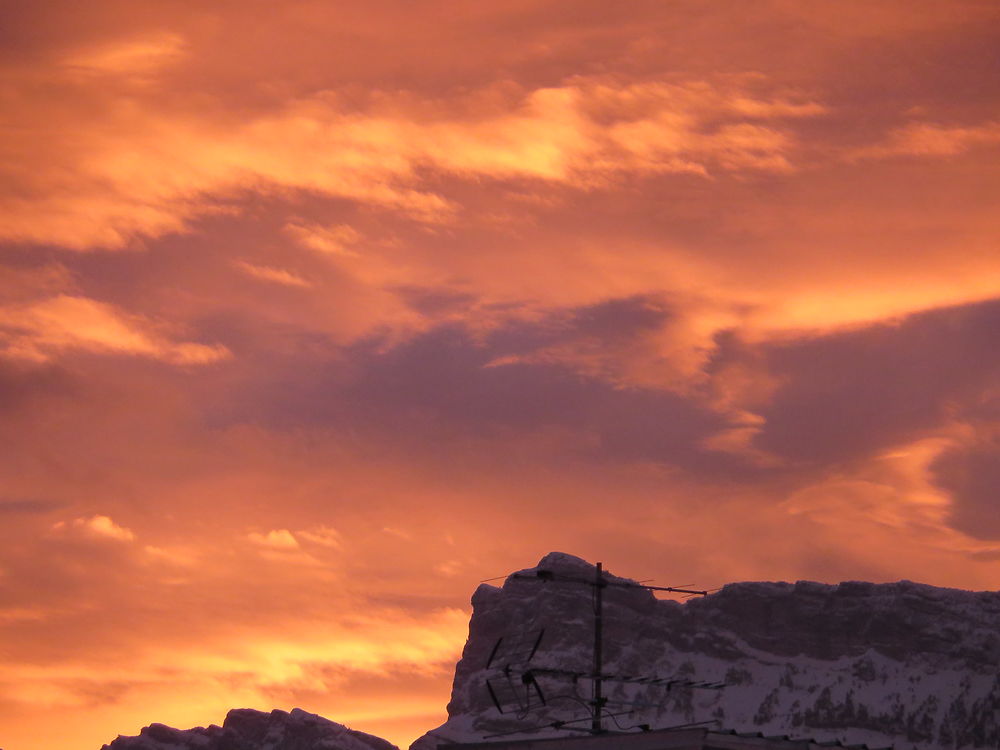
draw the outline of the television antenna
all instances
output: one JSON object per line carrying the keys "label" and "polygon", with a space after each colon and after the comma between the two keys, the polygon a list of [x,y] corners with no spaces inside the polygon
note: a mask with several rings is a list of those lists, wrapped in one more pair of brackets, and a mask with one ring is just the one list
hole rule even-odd
{"label": "television antenna", "polygon": [[[533,703],[539,707],[547,705],[548,701],[538,681],[539,676],[568,679],[575,684],[581,679],[591,680],[592,696],[588,702],[573,696],[554,696],[578,701],[588,707],[589,718],[557,721],[542,726],[489,735],[495,737],[547,728],[574,730],[594,734],[606,733],[604,718],[610,718],[619,726],[616,717],[631,713],[639,703],[621,704],[634,706],[626,711],[608,713],[604,710],[610,701],[604,694],[604,682],[628,683],[662,687],[669,691],[673,686],[701,689],[722,689],[724,683],[652,675],[638,676],[605,673],[603,666],[603,623],[604,589],[611,587],[684,594],[688,596],[707,596],[710,591],[683,587],[665,587],[620,579],[610,580],[605,577],[602,562],[597,562],[593,579],[538,568],[532,573],[514,573],[510,578],[536,581],[566,583],[591,587],[593,594],[593,654],[592,669],[588,672],[528,666],[540,647],[545,629],[523,634],[513,639],[500,638],[491,652],[486,667],[498,670],[486,683],[491,700],[500,713],[515,713],[520,720],[533,710]],[[590,724],[589,728],[573,726],[587,720]],[[645,730],[649,725],[639,725]]]}

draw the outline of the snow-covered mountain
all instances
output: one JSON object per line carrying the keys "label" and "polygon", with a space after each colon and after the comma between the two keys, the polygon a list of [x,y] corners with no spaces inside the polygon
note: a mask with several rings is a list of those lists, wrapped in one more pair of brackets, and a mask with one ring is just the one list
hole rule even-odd
{"label": "snow-covered mountain", "polygon": [[[645,589],[609,587],[604,590],[604,672],[620,675],[646,675],[726,682],[722,691],[605,682],[609,713],[629,709],[614,702],[629,701],[651,706],[608,722],[611,728],[647,723],[655,728],[712,720],[718,728],[921,749],[1000,748],[1000,593],[959,591],[906,582],[879,584],[852,582],[833,585],[798,583],[731,583],[715,594],[681,603],[656,599]],[[545,627],[545,636],[529,666],[589,673],[593,656],[592,589],[588,586],[537,578],[538,569],[591,580],[596,568],[576,557],[552,552],[535,567],[507,579],[502,588],[481,585],[474,595],[469,638],[456,670],[448,721],[416,742],[412,750],[431,750],[440,741],[481,741],[484,736],[586,716],[591,681],[535,673],[549,704],[541,707],[534,693],[528,715],[499,714],[487,691],[487,661],[499,637],[511,641]],[[515,674],[513,685],[522,697],[529,692]],[[550,730],[524,737],[555,734]]]}
{"label": "snow-covered mountain", "polygon": [[[889,584],[731,583],[715,594],[681,603],[656,599],[645,589],[614,586],[604,588],[604,673],[726,683],[722,690],[607,681],[608,713],[622,714],[606,722],[611,730],[644,723],[656,728],[708,721],[715,728],[923,750],[1000,747],[1000,592],[966,592],[906,582]],[[509,577],[502,588],[484,585],[475,592],[469,638],[456,669],[448,722],[416,741],[410,750],[436,750],[438,742],[481,741],[485,736],[586,717],[591,681],[544,673],[544,668],[584,673],[591,671],[593,652],[592,587],[538,577],[539,570],[583,580],[594,580],[595,566],[570,555],[551,552],[537,566]],[[120,737],[102,750],[395,750],[392,744],[300,710],[265,713],[242,709],[229,712],[223,726],[178,730],[154,723],[135,737]],[[519,679],[525,668],[517,663],[512,675],[513,693],[503,695],[504,680],[495,666],[519,662],[507,648],[523,638],[530,648],[541,628],[545,635],[529,664],[548,703],[543,706]],[[499,714],[485,686],[490,677],[506,708],[531,693],[530,711]],[[492,670],[485,667],[499,638],[505,641]],[[549,729],[512,737],[544,737],[566,733]],[[606,574],[607,581],[629,582]]]}
{"label": "snow-covered mountain", "polygon": [[297,709],[287,712],[276,710],[266,713],[248,709],[233,709],[227,714],[223,726],[200,727],[186,730],[173,729],[162,724],[153,724],[142,729],[138,736],[120,736],[101,750],[398,750],[394,745],[377,737],[353,730],[319,716]]}

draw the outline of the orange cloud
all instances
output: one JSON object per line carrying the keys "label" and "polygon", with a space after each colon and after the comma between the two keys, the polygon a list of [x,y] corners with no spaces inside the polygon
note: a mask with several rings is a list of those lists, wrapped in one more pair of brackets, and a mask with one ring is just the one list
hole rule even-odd
{"label": "orange cloud", "polygon": [[76,518],[69,522],[61,521],[53,525],[52,531],[57,534],[70,534],[82,536],[87,538],[109,540],[121,542],[130,542],[135,540],[135,534],[130,530],[115,523],[110,517],[102,515],[95,515],[87,518]]}
{"label": "orange cloud", "polygon": [[299,531],[296,535],[307,541],[325,547],[337,549],[343,547],[343,537],[336,529],[324,526],[321,526],[314,529]]}
{"label": "orange cloud", "polygon": [[1000,122],[990,122],[973,126],[949,126],[937,123],[921,122],[911,122],[903,127],[892,131],[883,143],[857,150],[853,155],[857,158],[880,158],[896,156],[940,157],[957,155],[975,148],[987,147],[1000,143]]}
{"label": "orange cloud", "polygon": [[359,242],[361,235],[349,225],[343,224],[326,227],[312,224],[289,223],[285,227],[286,232],[307,247],[322,253],[337,255],[357,256],[351,247]]}
{"label": "orange cloud", "polygon": [[[140,93],[122,93],[108,101],[106,110],[74,122],[73,128],[49,133],[43,145],[25,129],[12,147],[6,178],[19,192],[0,201],[0,235],[20,242],[55,242],[67,248],[120,247],[137,235],[154,236],[183,230],[192,217],[218,209],[209,199],[230,199],[242,191],[307,190],[350,199],[431,222],[447,221],[461,207],[424,184],[420,174],[425,168],[470,178],[537,179],[582,187],[630,171],[707,173],[712,170],[790,170],[795,141],[782,129],[781,121],[823,113],[819,104],[769,94],[756,79],[622,85],[576,77],[559,86],[494,96],[486,113],[474,109],[485,99],[481,92],[445,106],[385,94],[364,110],[352,108],[334,91],[295,99],[246,121],[230,122],[226,113],[159,108]],[[161,41],[153,45],[125,46],[98,59],[101,67],[124,66],[130,56],[170,57],[178,43]],[[43,101],[16,109],[22,116],[69,122],[56,103]],[[88,94],[88,83],[61,79],[58,68],[50,74],[76,96]]]}
{"label": "orange cloud", "polygon": [[132,77],[152,74],[177,61],[185,54],[185,44],[182,37],[174,33],[164,32],[158,34],[97,45],[78,51],[64,59],[62,64],[73,72],[125,76]]}
{"label": "orange cloud", "polygon": [[160,332],[161,327],[140,316],[127,314],[106,303],[84,297],[59,295],[30,303],[0,308],[0,352],[8,357],[44,362],[64,351],[78,350],[100,353],[116,353],[147,357],[179,365],[198,365],[212,363],[228,357],[229,353],[223,346],[171,341]]}
{"label": "orange cloud", "polygon": [[287,286],[306,288],[312,286],[310,282],[295,274],[284,269],[257,265],[243,261],[235,261],[236,267],[254,278]]}
{"label": "orange cloud", "polygon": [[247,538],[253,543],[266,548],[280,550],[295,550],[299,549],[299,544],[293,535],[288,530],[280,529],[270,531],[265,534],[255,532],[248,534]]}

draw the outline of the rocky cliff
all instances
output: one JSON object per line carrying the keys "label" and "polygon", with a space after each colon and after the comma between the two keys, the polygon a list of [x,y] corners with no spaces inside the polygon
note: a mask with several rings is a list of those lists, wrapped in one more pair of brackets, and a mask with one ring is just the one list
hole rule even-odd
{"label": "rocky cliff", "polygon": [[398,750],[395,746],[384,740],[346,727],[300,709],[294,709],[289,713],[277,710],[267,713],[246,709],[233,709],[227,714],[223,726],[177,730],[158,723],[143,728],[138,736],[120,736],[101,750]]}
{"label": "rocky cliff", "polygon": [[[733,583],[712,595],[682,603],[658,600],[642,588],[605,588],[605,673],[725,682],[724,690],[708,690],[659,684],[605,683],[609,712],[622,714],[607,721],[611,729],[646,723],[656,728],[710,720],[718,728],[911,748],[997,748],[1000,744],[1000,593],[959,591],[906,582],[889,584]],[[469,638],[457,667],[447,722],[415,743],[412,750],[428,750],[443,740],[481,740],[484,736],[586,716],[591,681],[544,673],[544,669],[587,672],[591,669],[593,641],[592,590],[587,586],[537,578],[538,569],[590,580],[595,568],[576,557],[552,552],[535,567],[507,579],[502,588],[483,585],[474,594]],[[501,688],[506,679],[485,667],[497,639],[531,635],[544,628],[545,636],[530,664],[547,705],[514,674],[505,708],[531,697],[528,709],[499,714],[486,688],[488,676]]]}

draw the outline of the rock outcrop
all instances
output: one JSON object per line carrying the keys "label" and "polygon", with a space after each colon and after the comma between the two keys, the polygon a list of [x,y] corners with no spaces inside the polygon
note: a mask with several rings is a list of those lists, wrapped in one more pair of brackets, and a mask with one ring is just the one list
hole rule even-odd
{"label": "rock outcrop", "polygon": [[214,725],[181,730],[155,723],[142,729],[138,736],[120,736],[101,750],[398,750],[394,745],[377,737],[353,730],[319,716],[297,709],[287,712],[276,710],[266,713],[248,709],[235,709],[228,712],[222,727]]}

